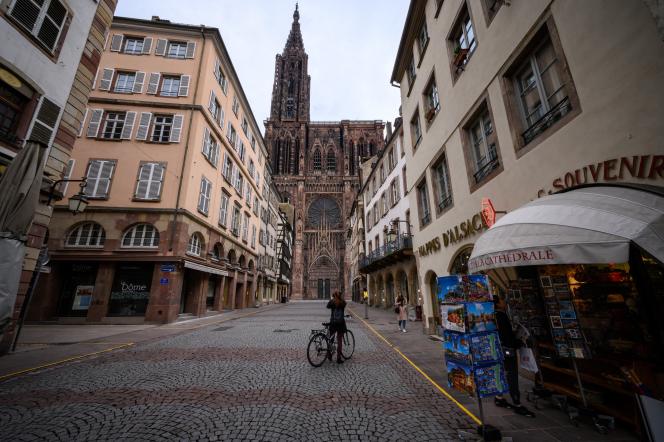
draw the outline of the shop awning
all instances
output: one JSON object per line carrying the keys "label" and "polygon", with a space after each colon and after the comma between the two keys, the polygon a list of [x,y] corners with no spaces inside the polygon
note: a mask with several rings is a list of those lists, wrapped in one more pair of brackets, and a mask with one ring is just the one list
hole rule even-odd
{"label": "shop awning", "polygon": [[223,276],[229,276],[227,271],[208,266],[201,264],[185,260],[184,263],[184,267],[203,272]]}
{"label": "shop awning", "polygon": [[595,186],[577,189],[544,197],[531,202],[505,215],[477,240],[468,265],[470,273],[494,268],[533,265],[560,264],[619,263],[629,261],[629,244],[633,242],[664,263],[664,195],[661,188],[656,191],[631,187]]}

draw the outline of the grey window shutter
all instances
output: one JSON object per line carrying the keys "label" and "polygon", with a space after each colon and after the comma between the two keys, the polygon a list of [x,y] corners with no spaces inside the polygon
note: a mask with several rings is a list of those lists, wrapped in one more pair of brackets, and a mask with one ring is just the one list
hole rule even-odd
{"label": "grey window shutter", "polygon": [[216,59],[215,60],[214,69],[213,73],[215,77],[219,82],[220,78],[220,62],[218,58]]}
{"label": "grey window shutter", "polygon": [[97,80],[99,72],[99,68],[98,67],[95,73],[95,76],[94,76],[91,88],[93,90],[95,89],[97,82]]}
{"label": "grey window shutter", "polygon": [[86,177],[86,184],[84,189],[84,193],[88,196],[95,196],[98,183],[99,179],[99,175],[102,163],[102,160],[91,160],[89,163],[87,172]]}
{"label": "grey window shutter", "polygon": [[89,110],[90,109],[86,108],[82,119],[80,123],[79,131],[77,135],[79,137],[83,136],[82,135],[85,124]]}
{"label": "grey window shutter", "polygon": [[187,96],[188,94],[191,76],[189,75],[182,75],[180,79],[180,85],[178,93],[178,96]]}
{"label": "grey window shutter", "polygon": [[155,51],[155,55],[162,56],[164,56],[166,52],[167,43],[167,39],[157,39],[157,41]]}
{"label": "grey window shutter", "polygon": [[90,138],[94,138],[97,137],[104,110],[100,109],[93,109],[86,136]]}
{"label": "grey window shutter", "polygon": [[152,113],[146,112],[142,112],[140,118],[137,133],[135,139],[138,140],[146,140],[150,124],[152,117]]}
{"label": "grey window shutter", "polygon": [[123,35],[121,34],[114,34],[112,37],[110,51],[117,52],[121,50],[123,39]]}
{"label": "grey window shutter", "polygon": [[182,114],[178,114],[173,117],[173,121],[172,128],[170,136],[170,142],[180,142],[180,139],[182,128],[184,116]]}
{"label": "grey window shutter", "polygon": [[210,156],[210,132],[209,130],[206,126],[204,129],[204,136],[202,150],[203,155],[207,157],[208,159]]}
{"label": "grey window shutter", "polygon": [[139,199],[144,199],[148,198],[148,192],[153,163],[148,163],[140,165],[139,175],[136,189],[135,193],[135,197]]}
{"label": "grey window shutter", "polygon": [[224,107],[220,108],[219,124],[221,129],[223,129],[225,117],[225,113],[223,108]]}
{"label": "grey window shutter", "polygon": [[130,111],[126,113],[126,114],[124,123],[120,139],[131,139],[132,134],[136,116],[137,112]]}
{"label": "grey window shutter", "polygon": [[152,41],[153,41],[152,37],[146,37],[144,40],[143,49],[142,53],[145,54],[150,54],[152,45]]}
{"label": "grey window shutter", "polygon": [[213,91],[211,91],[210,94],[208,108],[212,114],[213,111],[214,102],[215,98],[215,95]]}
{"label": "grey window shutter", "polygon": [[99,181],[97,189],[98,195],[96,196],[106,197],[108,196],[111,180],[113,173],[115,163],[112,161],[102,161],[102,165],[99,176]]}
{"label": "grey window shutter", "polygon": [[145,79],[145,72],[139,72],[141,71],[137,72],[136,71],[135,79],[132,92],[134,93],[138,93],[138,94],[142,93]]}
{"label": "grey window shutter", "polygon": [[157,92],[160,79],[160,73],[151,72],[150,75],[147,89],[146,93],[149,94],[155,95]]}
{"label": "grey window shutter", "polygon": [[99,88],[101,90],[106,90],[106,91],[110,90],[113,77],[114,73],[114,69],[110,68],[104,68]]}
{"label": "grey window shutter", "polygon": [[187,45],[186,49],[185,58],[192,59],[193,59],[195,55],[196,43],[197,42],[188,42]]}
{"label": "grey window shutter", "polygon": [[163,178],[164,170],[164,166],[159,163],[152,163],[152,172],[149,183],[148,194],[148,199],[158,199],[160,195]]}
{"label": "grey window shutter", "polygon": [[29,138],[27,139],[40,142],[49,146],[55,134],[61,111],[61,108],[46,97],[42,97],[40,101],[38,109],[35,115],[31,132]]}

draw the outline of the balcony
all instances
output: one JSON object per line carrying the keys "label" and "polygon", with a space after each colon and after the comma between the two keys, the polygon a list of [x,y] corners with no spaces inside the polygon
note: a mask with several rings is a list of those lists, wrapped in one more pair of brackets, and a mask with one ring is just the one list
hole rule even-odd
{"label": "balcony", "polygon": [[393,240],[371,252],[368,256],[363,257],[359,259],[359,268],[360,272],[366,274],[404,260],[413,256],[412,245],[412,236],[405,234],[398,236]]}

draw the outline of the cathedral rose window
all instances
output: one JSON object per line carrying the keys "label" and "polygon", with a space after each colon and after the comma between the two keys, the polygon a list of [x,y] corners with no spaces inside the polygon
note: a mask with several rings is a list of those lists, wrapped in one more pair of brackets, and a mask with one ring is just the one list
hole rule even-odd
{"label": "cathedral rose window", "polygon": [[308,225],[314,228],[323,227],[336,228],[341,225],[341,214],[339,206],[332,198],[322,197],[313,202],[309,208],[308,215]]}

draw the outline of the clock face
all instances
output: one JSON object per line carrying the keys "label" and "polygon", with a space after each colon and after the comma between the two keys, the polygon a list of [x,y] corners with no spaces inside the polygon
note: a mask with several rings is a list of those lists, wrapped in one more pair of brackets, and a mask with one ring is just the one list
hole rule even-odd
{"label": "clock face", "polygon": [[308,222],[309,226],[314,228],[323,227],[337,228],[341,226],[341,214],[338,204],[333,199],[326,197],[322,197],[313,202],[309,208],[308,215]]}

